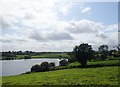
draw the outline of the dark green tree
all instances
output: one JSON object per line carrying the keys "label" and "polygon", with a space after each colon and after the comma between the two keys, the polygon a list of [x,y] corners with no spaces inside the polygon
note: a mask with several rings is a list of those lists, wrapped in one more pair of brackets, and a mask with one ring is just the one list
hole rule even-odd
{"label": "dark green tree", "polygon": [[78,46],[75,46],[73,50],[73,54],[74,54],[78,62],[80,62],[82,67],[85,67],[87,63],[87,59],[88,60],[92,59],[93,52],[92,47],[91,45],[88,45],[88,43],[83,43]]}
{"label": "dark green tree", "polygon": [[70,52],[66,55],[69,55],[68,62],[71,63],[77,61],[77,60],[73,52]]}
{"label": "dark green tree", "polygon": [[103,60],[107,59],[108,53],[109,55],[108,50],[108,46],[106,45],[102,45],[98,48],[101,55],[100,59]]}
{"label": "dark green tree", "polygon": [[60,66],[66,66],[68,63],[68,61],[64,59],[65,60],[61,60],[59,63]]}
{"label": "dark green tree", "polygon": [[117,46],[113,46],[117,48],[118,52],[117,51],[117,56],[120,57],[120,42]]}
{"label": "dark green tree", "polygon": [[49,63],[47,62],[42,62],[41,65],[35,65],[31,67],[31,72],[40,72],[49,71],[50,67],[49,68]]}
{"label": "dark green tree", "polygon": [[42,71],[41,66],[36,64],[37,65],[32,66],[31,68],[31,72],[38,72]]}
{"label": "dark green tree", "polygon": [[42,71],[48,71],[49,69],[49,63],[47,62],[42,62],[41,65]]}
{"label": "dark green tree", "polygon": [[50,70],[54,70],[55,66],[55,63],[54,62],[50,62],[49,64],[49,68]]}
{"label": "dark green tree", "polygon": [[55,65],[55,63],[54,62],[50,62],[49,65],[50,67],[54,67]]}

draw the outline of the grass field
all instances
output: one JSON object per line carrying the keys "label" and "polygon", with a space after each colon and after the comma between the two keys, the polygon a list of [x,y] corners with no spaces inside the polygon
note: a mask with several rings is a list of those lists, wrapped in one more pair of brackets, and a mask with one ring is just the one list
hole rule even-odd
{"label": "grass field", "polygon": [[60,53],[58,54],[52,53],[48,54],[44,54],[33,56],[31,57],[34,58],[68,58],[69,56],[65,53]]}
{"label": "grass field", "polygon": [[23,59],[25,57],[23,56],[27,56],[27,55],[16,55],[16,59]]}
{"label": "grass field", "polygon": [[3,77],[3,85],[93,85],[91,84],[98,85],[118,85],[118,67],[116,66],[112,67],[108,67],[92,68],[87,68],[83,69],[85,68],[80,69],[82,68],[71,69],[59,70],[55,71],[43,72],[28,74],[20,75],[15,76]]}
{"label": "grass field", "polygon": [[[31,58],[68,58],[69,56],[65,53],[46,53],[44,54],[31,56]],[[23,56],[27,56],[27,55],[16,55],[16,59],[23,59],[25,57]]]}
{"label": "grass field", "polygon": [[0,77],[0,87],[1,87],[2,83],[2,77]]}
{"label": "grass field", "polygon": [[[100,65],[104,65],[104,67],[97,67],[83,68],[73,68],[75,67],[79,66],[79,63],[77,62],[72,63],[67,66],[60,67],[61,69],[61,70],[52,71],[44,72],[35,73],[27,74],[12,76],[4,76],[2,80],[2,84],[5,85],[118,85],[118,74],[119,76],[118,70],[118,66],[115,64],[118,64],[118,60],[108,60],[106,61],[100,61],[92,62],[88,62],[88,66],[93,65],[93,66]],[[63,68],[69,68],[67,69],[62,69]],[[108,65],[110,66],[105,66]],[[74,67],[72,68],[70,67]],[[114,65],[116,66],[113,66]]]}
{"label": "grass field", "polygon": [[[117,60],[108,60],[104,61],[92,61],[87,63],[87,67],[90,68],[94,67],[98,67],[111,66],[118,66],[119,65],[119,61]],[[78,62],[74,62],[72,63],[71,63],[66,66],[62,66],[56,67],[59,69],[67,69],[76,68],[80,66],[80,63]]]}

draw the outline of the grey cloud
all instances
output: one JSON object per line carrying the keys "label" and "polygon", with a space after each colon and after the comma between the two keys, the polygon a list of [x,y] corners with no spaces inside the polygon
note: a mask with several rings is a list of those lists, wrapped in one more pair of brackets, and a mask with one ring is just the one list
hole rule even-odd
{"label": "grey cloud", "polygon": [[11,24],[5,20],[1,15],[0,18],[0,28],[5,29],[9,28],[10,26],[11,28]]}
{"label": "grey cloud", "polygon": [[116,47],[118,45],[118,41],[114,39],[112,39],[108,41],[107,44],[109,47],[109,49],[113,49],[115,45]]}
{"label": "grey cloud", "polygon": [[30,38],[35,40],[38,41],[46,41],[46,37],[45,39],[40,31],[39,33],[35,31],[33,31],[33,32],[30,37]]}
{"label": "grey cloud", "polygon": [[67,33],[63,32],[55,32],[47,33],[43,33],[39,31],[40,32],[35,31],[31,34],[30,38],[35,40],[38,41],[47,41],[52,40],[56,41],[63,40],[72,40],[73,39],[71,35]]}
{"label": "grey cloud", "polygon": [[118,43],[120,43],[120,32],[118,32]]}
{"label": "grey cloud", "polygon": [[48,39],[53,40],[72,40],[73,39],[71,35],[67,33],[61,32],[62,33],[58,32],[60,33],[53,32],[55,33],[51,33],[48,37]]}
{"label": "grey cloud", "polygon": [[106,39],[108,37],[104,34],[103,33],[99,34],[96,34],[96,37],[99,37],[103,39]]}
{"label": "grey cloud", "polygon": [[34,15],[30,14],[31,13],[26,13],[23,18],[29,20],[34,18]]}
{"label": "grey cloud", "polygon": [[24,42],[28,40],[26,40],[23,38],[24,39],[20,38],[18,38],[14,37],[16,38],[7,37],[3,37],[1,38],[0,36],[0,42],[7,43],[20,42]]}
{"label": "grey cloud", "polygon": [[79,26],[75,26],[74,28],[69,28],[71,33],[75,33],[75,34],[79,33],[77,34],[82,33],[93,33],[97,31],[94,31],[89,28],[85,27],[83,28]]}
{"label": "grey cloud", "polygon": [[28,40],[20,39],[15,40],[17,41],[24,42]]}
{"label": "grey cloud", "polygon": [[7,43],[11,43],[13,41],[9,40],[4,40],[0,39],[0,42]]}

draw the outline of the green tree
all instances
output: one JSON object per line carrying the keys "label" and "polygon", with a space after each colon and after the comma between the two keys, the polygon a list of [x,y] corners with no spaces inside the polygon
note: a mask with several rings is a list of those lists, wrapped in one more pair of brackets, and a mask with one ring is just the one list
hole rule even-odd
{"label": "green tree", "polygon": [[68,62],[71,63],[77,61],[77,60],[73,52],[70,52],[66,55],[69,55]]}
{"label": "green tree", "polygon": [[100,59],[103,60],[107,59],[108,53],[108,46],[106,45],[102,45],[98,48],[101,55]]}
{"label": "green tree", "polygon": [[42,71],[41,66],[36,64],[37,65],[32,66],[31,68],[31,72],[38,72]]}
{"label": "green tree", "polygon": [[116,56],[119,57],[120,57],[120,42],[117,46],[113,46],[116,47],[118,51]]}
{"label": "green tree", "polygon": [[68,63],[68,61],[64,59],[65,60],[61,60],[59,63],[60,66],[66,66]]}
{"label": "green tree", "polygon": [[54,62],[50,62],[49,65],[49,67],[54,67],[55,65],[55,63]]}
{"label": "green tree", "polygon": [[49,63],[47,62],[42,62],[41,65],[42,71],[48,71],[49,69]]}
{"label": "green tree", "polygon": [[73,52],[75,56],[76,57],[78,62],[80,62],[82,67],[85,67],[87,63],[88,58],[90,60],[93,54],[92,46],[90,45],[87,44],[89,43],[83,43],[78,46],[75,46],[73,50]]}

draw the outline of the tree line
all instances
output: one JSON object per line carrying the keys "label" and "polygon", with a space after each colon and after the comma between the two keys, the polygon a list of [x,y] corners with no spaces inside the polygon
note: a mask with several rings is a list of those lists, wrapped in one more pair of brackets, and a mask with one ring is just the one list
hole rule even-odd
{"label": "tree line", "polygon": [[74,47],[72,52],[68,54],[71,56],[69,60],[69,62],[79,61],[78,62],[82,65],[80,66],[85,67],[87,63],[88,59],[89,61],[94,60],[105,60],[109,58],[118,57],[120,57],[120,43],[117,47],[116,45],[117,50],[113,49],[115,50],[110,50],[109,52],[108,47],[107,45],[100,45],[100,47],[98,47],[98,51],[93,50],[92,45],[90,45],[87,43],[83,43],[79,45]]}
{"label": "tree line", "polygon": [[[70,57],[69,56],[68,61],[64,59],[65,60],[61,60],[59,63],[59,66],[68,66],[66,65],[72,62],[78,61],[79,62],[81,67],[86,67],[87,63],[87,61],[96,60],[100,61],[101,60],[113,59],[111,58],[115,59],[115,57],[120,57],[120,45],[116,46],[117,50],[113,49],[115,50],[108,50],[108,46],[106,45],[101,45],[98,47],[98,51],[93,50],[92,45],[90,45],[87,43],[83,43],[79,45],[74,47],[72,52],[67,52],[67,53]],[[55,63],[53,62],[49,63],[47,62],[43,62],[39,65],[33,65],[31,68],[31,72],[41,72],[55,70],[60,69],[56,67],[55,68]]]}
{"label": "tree line", "polygon": [[50,54],[54,53],[54,54],[67,53],[65,52],[40,52],[28,51],[30,50],[26,51],[20,51],[22,50],[18,51],[5,51],[1,52],[2,56],[2,60],[9,60],[16,59],[17,56],[15,55],[25,55],[24,58],[25,59],[30,59],[32,55],[33,56],[44,54]]}
{"label": "tree line", "polygon": [[[90,45],[87,43],[83,43],[79,45],[74,47],[72,52],[68,52],[67,54],[71,57],[69,57],[67,62],[67,60],[62,60],[59,62],[59,66],[67,66],[68,63],[69,65],[69,63],[78,61],[80,63],[80,67],[87,67],[87,62],[93,60],[95,61],[96,60],[98,61],[103,60],[101,61],[109,59],[111,60],[112,58],[115,59],[115,57],[120,57],[120,45],[119,45],[115,47],[119,50],[110,50],[109,52],[108,47],[107,45],[101,45],[98,47],[98,51],[93,50],[92,45]],[[56,67],[55,68],[55,63],[42,62],[41,65],[35,65],[31,67],[31,72],[41,72],[55,70],[60,69]]]}
{"label": "tree line", "polygon": [[[54,53],[58,54],[61,53],[65,53],[70,56],[69,61],[71,62],[77,60],[80,62],[80,61],[84,61],[85,66],[86,64],[86,60],[92,61],[90,60],[94,59],[99,60],[104,60],[108,58],[109,57],[119,57],[120,55],[120,44],[117,45],[119,46],[113,46],[117,48],[116,49],[110,50],[108,50],[108,46],[106,45],[101,45],[99,46],[97,51],[93,50],[92,45],[90,45],[87,43],[83,43],[79,45],[74,47],[72,52],[41,52],[25,51],[10,51],[2,52],[1,55],[2,53],[2,58],[3,60],[7,60],[16,59],[17,56],[15,55],[28,55],[23,57],[25,58],[23,59],[30,59],[31,57],[32,56],[44,54],[52,53],[56,54]],[[79,61],[78,59],[79,57]]]}

